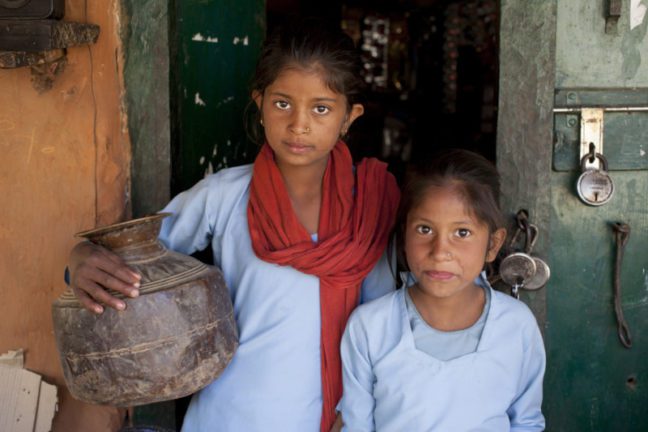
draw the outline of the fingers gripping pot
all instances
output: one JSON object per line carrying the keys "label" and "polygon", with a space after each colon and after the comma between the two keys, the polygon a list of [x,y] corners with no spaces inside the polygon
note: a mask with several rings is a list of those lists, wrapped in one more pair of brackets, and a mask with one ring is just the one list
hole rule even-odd
{"label": "fingers gripping pot", "polygon": [[238,345],[238,333],[230,297],[221,272],[215,267],[206,265],[191,257],[168,250],[157,240],[162,219],[169,214],[159,214],[77,234],[111,250],[142,275],[139,298],[131,299],[113,291],[111,295],[124,299],[128,307],[122,312],[107,307],[102,314],[96,315],[83,308],[69,287],[53,304],[52,311],[56,340],[67,385],[75,398],[92,403],[120,406],[131,406],[178,398],[194,393],[218,377],[230,361]]}

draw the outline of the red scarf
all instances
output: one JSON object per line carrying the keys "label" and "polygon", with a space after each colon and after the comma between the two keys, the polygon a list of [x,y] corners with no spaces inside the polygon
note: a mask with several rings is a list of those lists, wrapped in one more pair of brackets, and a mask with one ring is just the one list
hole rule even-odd
{"label": "red scarf", "polygon": [[330,154],[322,184],[322,194],[317,243],[313,242],[310,235],[299,221],[293,209],[281,174],[274,160],[274,155],[268,144],[264,145],[254,163],[247,214],[252,246],[257,256],[264,261],[292,267],[304,273],[318,276],[320,281],[321,335],[321,356],[323,403],[321,430],[328,432],[336,418],[335,407],[342,394],[341,364],[339,346],[348,317],[358,303],[361,282],[376,264],[386,247],[394,221],[400,193],[394,178],[386,169],[386,164],[374,159],[364,159],[358,166],[354,175],[351,155],[346,145],[340,140]]}

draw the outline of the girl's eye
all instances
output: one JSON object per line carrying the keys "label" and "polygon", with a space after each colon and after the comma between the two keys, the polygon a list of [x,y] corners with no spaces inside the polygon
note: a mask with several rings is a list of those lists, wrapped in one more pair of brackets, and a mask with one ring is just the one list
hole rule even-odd
{"label": "girl's eye", "polygon": [[290,108],[290,104],[288,102],[284,101],[276,101],[274,104],[276,107],[282,110],[286,110]]}
{"label": "girl's eye", "polygon": [[331,110],[326,106],[320,105],[315,107],[314,106],[313,111],[316,113],[321,115],[326,114]]}
{"label": "girl's eye", "polygon": [[459,229],[457,229],[455,233],[458,237],[462,238],[466,238],[472,235],[471,231],[469,229],[461,228]]}
{"label": "girl's eye", "polygon": [[428,235],[432,233],[432,229],[428,226],[424,225],[419,225],[417,226],[416,227],[416,232],[423,235]]}

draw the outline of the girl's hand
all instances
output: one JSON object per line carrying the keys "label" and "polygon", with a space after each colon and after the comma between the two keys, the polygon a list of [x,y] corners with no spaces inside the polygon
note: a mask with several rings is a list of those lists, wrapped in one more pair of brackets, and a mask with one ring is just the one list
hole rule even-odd
{"label": "girl's hand", "polygon": [[336,420],[330,430],[330,432],[340,432],[343,426],[343,423],[342,416],[339,412]]}
{"label": "girl's hand", "polygon": [[141,276],[126,265],[120,257],[102,247],[86,241],[76,245],[71,252],[69,260],[70,286],[81,304],[90,311],[98,314],[104,312],[101,303],[118,310],[124,310],[126,306],[125,302],[109,294],[105,289],[110,289],[121,293],[129,297],[136,297],[140,294],[138,290]]}

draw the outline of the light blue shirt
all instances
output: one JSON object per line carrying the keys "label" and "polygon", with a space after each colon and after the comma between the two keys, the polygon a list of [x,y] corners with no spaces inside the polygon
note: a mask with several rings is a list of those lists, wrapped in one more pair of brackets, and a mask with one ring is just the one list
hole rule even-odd
{"label": "light blue shirt", "polygon": [[[265,262],[257,258],[252,249],[248,230],[247,209],[252,165],[222,170],[206,178],[172,200],[163,211],[174,213],[163,224],[160,240],[171,249],[188,254],[212,246],[215,264],[222,270],[230,292],[240,336],[240,345],[231,362],[219,378],[193,396],[184,421],[182,432],[249,432],[260,431],[315,432],[319,430],[322,406],[320,355],[320,320],[319,279],[291,268]],[[376,298],[394,289],[394,282],[387,261],[384,257],[364,281],[361,297],[363,302]]]}
{"label": "light blue shirt", "polygon": [[365,431],[395,432],[410,431],[462,431],[498,432],[509,431],[544,431],[545,421],[541,411],[543,378],[546,364],[544,346],[535,318],[525,304],[490,288],[491,302],[483,331],[476,351],[448,361],[439,360],[417,349],[409,323],[403,289],[356,308],[349,321],[341,345],[343,367],[344,395],[339,405],[345,425],[343,430],[356,432]]}

